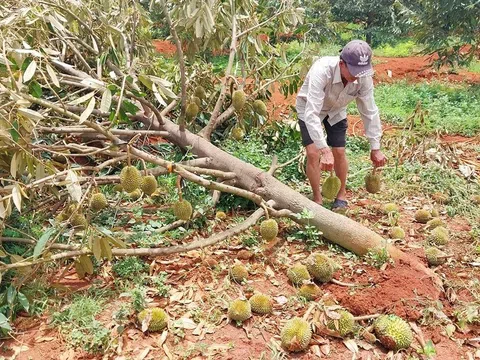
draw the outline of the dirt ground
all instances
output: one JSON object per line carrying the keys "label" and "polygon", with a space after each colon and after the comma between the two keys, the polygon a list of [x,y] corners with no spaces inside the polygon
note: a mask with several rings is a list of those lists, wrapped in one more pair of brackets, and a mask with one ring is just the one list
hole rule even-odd
{"label": "dirt ground", "polygon": [[[168,299],[155,297],[153,303],[165,308],[171,317],[170,330],[182,336],[175,336],[171,333],[143,333],[133,319],[116,341],[106,358],[119,360],[134,359],[239,359],[283,359],[272,355],[279,342],[279,334],[285,320],[293,316],[302,316],[309,307],[289,300],[296,295],[296,288],[287,280],[286,271],[295,262],[303,260],[310,254],[299,241],[286,241],[290,231],[299,231],[282,222],[277,240],[262,244],[246,258],[241,240],[237,238],[207,249],[169,257],[152,259],[145,258],[154,274],[163,271],[169,273],[168,282],[172,286]],[[455,360],[480,358],[478,347],[479,326],[457,327],[453,335],[447,336],[445,328],[462,305],[475,299],[479,272],[471,263],[472,243],[469,233],[471,229],[463,218],[449,217],[442,206],[438,205],[440,216],[446,222],[452,237],[449,252],[455,255],[444,265],[435,268],[435,272],[444,282],[444,288],[439,297],[431,279],[401,263],[389,264],[380,270],[362,260],[355,260],[341,252],[332,253],[334,261],[342,267],[335,274],[336,279],[358,285],[352,288],[329,283],[321,286],[321,299],[339,304],[356,316],[384,313],[393,313],[417,324],[419,331],[411,349],[396,355],[395,359],[405,359],[421,347],[422,341],[433,340],[436,352],[435,360]],[[48,324],[49,313],[40,318],[19,316],[15,324],[17,331],[15,338],[0,343],[0,359],[46,359],[66,360],[103,358],[69,348],[61,334]],[[361,339],[355,341],[357,350],[352,351],[351,342],[325,335],[319,331],[314,336],[309,350],[299,354],[290,354],[284,358],[345,360],[356,359],[394,359],[379,343],[372,345]],[[421,81],[436,78],[448,81],[480,82],[479,74],[463,73],[458,74],[438,73],[424,69],[426,58],[377,58],[375,82],[400,80]],[[399,225],[406,230],[406,238],[395,245],[426,264],[422,246],[426,236],[425,226],[414,221],[414,211],[425,205],[432,205],[431,199],[411,197],[401,201]],[[228,322],[225,314],[228,301],[237,297],[240,292],[248,293],[254,288],[274,298],[274,313],[266,316],[255,315],[240,327]],[[348,194],[352,207],[347,215],[367,226],[384,237],[388,237],[389,222],[381,210],[381,202],[364,191]],[[67,292],[88,288],[96,280],[108,287],[114,286],[109,276],[78,280],[74,272],[69,272],[61,281]],[[269,107],[275,118],[282,117],[294,101],[294,97],[286,98],[275,90]],[[231,283],[227,269],[237,260],[249,268],[249,278],[246,284]],[[114,299],[106,306],[99,319],[110,329],[116,328],[112,315],[124,300]],[[175,52],[174,45],[163,42],[155,42],[156,49],[170,55]],[[358,118],[351,117],[349,133],[361,134],[363,130]],[[453,146],[469,142],[469,138],[445,137],[440,140]],[[222,230],[230,220],[225,223],[211,219],[212,232]],[[177,319],[187,319],[186,325],[172,324]],[[214,259],[218,265],[212,268],[205,259]],[[317,250],[327,250],[326,245]],[[194,310],[200,308],[200,316]],[[425,325],[421,322],[430,319]]]}

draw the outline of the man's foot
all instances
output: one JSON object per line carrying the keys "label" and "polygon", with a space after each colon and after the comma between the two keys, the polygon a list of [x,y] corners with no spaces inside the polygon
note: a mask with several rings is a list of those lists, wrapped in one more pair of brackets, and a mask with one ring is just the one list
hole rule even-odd
{"label": "man's foot", "polygon": [[332,211],[339,212],[344,212],[347,210],[348,206],[348,202],[345,200],[339,199],[337,198],[332,205]]}

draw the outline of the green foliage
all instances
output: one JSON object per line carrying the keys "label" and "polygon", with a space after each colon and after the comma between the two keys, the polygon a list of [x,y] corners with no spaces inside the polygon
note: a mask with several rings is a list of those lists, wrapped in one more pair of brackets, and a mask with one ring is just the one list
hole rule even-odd
{"label": "green foliage", "polygon": [[73,300],[63,311],[53,313],[53,323],[58,326],[65,335],[72,346],[81,348],[88,352],[95,353],[101,353],[105,351],[111,339],[110,331],[94,318],[104,309],[105,299],[100,297],[82,296],[76,296]]}
{"label": "green foliage", "polygon": [[388,43],[380,46],[374,49],[374,56],[387,57],[404,57],[413,56],[421,50],[418,45],[412,40],[402,40],[393,45]]}
{"label": "green foliage", "polygon": [[480,131],[480,86],[473,85],[468,86],[434,83],[409,84],[405,82],[398,82],[391,84],[382,84],[375,87],[375,98],[382,118],[395,124],[402,123],[414,110],[419,100],[422,105],[422,109],[428,111],[426,122],[426,129],[441,131],[469,136],[473,136]]}
{"label": "green foliage", "polygon": [[131,301],[131,305],[133,309],[137,312],[139,312],[146,308],[146,290],[147,289],[142,286],[136,286],[135,288],[130,291]]}
{"label": "green foliage", "polygon": [[291,241],[295,240],[299,240],[305,243],[307,251],[310,251],[320,246],[324,245],[323,238],[323,233],[314,226],[310,225],[310,221],[313,217],[313,213],[305,209],[298,215],[298,218],[306,221],[305,225],[298,225],[288,230],[288,233],[291,233],[293,235],[287,237],[287,240]]}
{"label": "green foliage", "polygon": [[140,258],[131,256],[133,257],[126,257],[121,259],[117,261],[113,264],[112,269],[119,277],[127,279],[131,279],[138,275],[139,275],[148,270],[148,265],[144,263]]}

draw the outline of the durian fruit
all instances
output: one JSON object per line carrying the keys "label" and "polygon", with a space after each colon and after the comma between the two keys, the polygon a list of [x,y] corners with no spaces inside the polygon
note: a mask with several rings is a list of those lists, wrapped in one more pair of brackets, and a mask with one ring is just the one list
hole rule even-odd
{"label": "durian fruit", "polygon": [[216,219],[223,220],[227,218],[227,216],[225,212],[221,211],[217,211],[216,216],[215,214]]}
{"label": "durian fruit", "polygon": [[71,226],[77,229],[85,229],[88,225],[88,223],[85,217],[82,213],[78,212],[72,216],[70,220]]}
{"label": "durian fruit", "polygon": [[116,184],[113,188],[114,191],[117,192],[123,192],[123,190],[124,190],[122,185],[120,184]]}
{"label": "durian fruit", "polygon": [[142,178],[141,190],[146,194],[150,196],[151,195],[156,191],[158,185],[155,176],[151,175],[147,175]]}
{"label": "durian fruit", "polygon": [[176,202],[173,206],[173,211],[175,216],[180,220],[188,221],[191,217],[193,210],[191,203],[186,200]]}
{"label": "durian fruit", "polygon": [[431,230],[439,226],[444,226],[444,223],[440,218],[436,217],[430,220],[426,223],[426,229]]}
{"label": "durian fruit", "polygon": [[366,189],[368,192],[373,194],[378,193],[381,189],[381,178],[380,174],[372,173],[365,176],[365,185]]}
{"label": "durian fruit", "polygon": [[308,283],[304,283],[300,288],[298,291],[298,295],[304,298],[308,301],[312,301],[319,297],[321,292],[320,288],[315,284],[315,283],[312,282]]}
{"label": "durian fruit", "polygon": [[287,276],[292,283],[293,284],[299,286],[297,285],[302,285],[304,281],[307,281],[311,279],[311,277],[306,266],[302,264],[298,263],[296,264],[295,264],[287,270]]}
{"label": "durian fruit", "polygon": [[282,347],[287,350],[291,352],[299,352],[305,350],[308,346],[312,337],[312,333],[310,325],[307,321],[302,319],[298,317],[295,317],[286,322],[280,334]]}
{"label": "durian fruit", "polygon": [[202,105],[202,102],[200,98],[196,96],[194,96],[193,95],[192,100],[198,107],[200,109]]}
{"label": "durian fruit", "polygon": [[239,141],[243,139],[245,134],[244,135],[244,131],[239,127],[236,127],[232,129],[232,136],[235,140]]}
{"label": "durian fruit", "polygon": [[96,193],[94,194],[93,194],[90,200],[90,208],[94,211],[98,211],[103,209],[107,207],[108,205],[107,199],[103,193]]}
{"label": "durian fruit", "polygon": [[449,239],[449,234],[447,229],[446,228],[442,226],[438,226],[431,231],[429,236],[427,237],[427,241],[432,244],[439,245],[445,245],[448,243]]}
{"label": "durian fruit", "polygon": [[250,318],[251,316],[251,306],[250,302],[246,299],[236,299],[230,303],[228,310],[228,317],[232,320],[236,321],[237,322],[242,322]]}
{"label": "durian fruit", "polygon": [[128,194],[129,198],[133,200],[138,200],[142,195],[142,193],[140,189],[137,189],[129,193]]}
{"label": "durian fruit", "polygon": [[426,224],[431,218],[431,215],[429,211],[425,209],[420,209],[415,212],[415,220],[418,222]]}
{"label": "durian fruit", "polygon": [[167,326],[168,322],[168,316],[164,310],[160,308],[156,307],[154,308],[144,309],[138,314],[137,318],[140,324],[142,324],[144,320],[148,317],[150,317],[150,321],[147,329],[151,332],[161,331]]}
{"label": "durian fruit", "polygon": [[237,90],[233,92],[232,99],[232,103],[236,111],[241,111],[245,105],[246,101],[246,97],[244,92],[241,90]]}
{"label": "durian fruit", "polygon": [[448,195],[440,192],[435,192],[437,193],[432,194],[432,197],[435,202],[439,204],[446,204],[449,202],[449,198]]}
{"label": "durian fruit", "polygon": [[130,193],[137,189],[141,186],[142,181],[142,177],[140,171],[136,167],[132,166],[125,166],[122,170],[120,174],[120,182],[125,192]]}
{"label": "durian fruit", "polygon": [[324,182],[322,186],[322,194],[326,199],[333,200],[335,199],[341,187],[341,182],[339,178],[335,175],[332,172],[331,174]]}
{"label": "durian fruit", "polygon": [[398,206],[394,203],[388,203],[383,206],[383,210],[385,214],[394,213],[398,213],[399,211],[399,210]]}
{"label": "durian fruit", "polygon": [[390,231],[390,237],[393,239],[404,239],[405,237],[405,232],[401,227],[397,226],[393,227],[392,227]]}
{"label": "durian fruit", "polygon": [[335,312],[340,315],[340,319],[329,319],[327,322],[327,328],[331,330],[336,331],[343,337],[353,332],[354,331],[355,321],[353,315],[349,312],[345,310],[339,310]]}
{"label": "durian fruit", "polygon": [[440,250],[435,247],[427,247],[429,248],[425,249],[425,254],[427,261],[430,266],[436,266],[444,264],[446,261],[446,254]]}
{"label": "durian fruit", "polygon": [[477,205],[480,205],[480,195],[473,195],[472,198],[472,202]]}
{"label": "durian fruit", "polygon": [[275,239],[278,234],[278,226],[277,222],[273,219],[269,219],[262,221],[262,222],[260,226],[260,233],[263,239],[267,241],[269,241]]}
{"label": "durian fruit", "polygon": [[334,269],[332,261],[330,258],[323,254],[317,253],[312,253],[307,260],[307,267],[308,271],[314,279],[324,283],[331,281],[333,277]]}
{"label": "durian fruit", "polygon": [[439,213],[438,209],[434,208],[431,211],[431,216],[434,218],[439,217]]}
{"label": "durian fruit", "polygon": [[192,102],[188,104],[186,110],[186,117],[187,121],[190,121],[197,117],[199,110],[199,106],[194,102]]}
{"label": "durian fruit", "polygon": [[230,269],[230,276],[233,281],[240,283],[248,278],[248,272],[246,268],[241,264],[234,264]]}
{"label": "durian fruit", "polygon": [[401,318],[395,315],[383,315],[376,320],[374,324],[374,329],[378,339],[387,349],[396,351],[410,347],[411,343],[413,340],[413,333],[408,323]]}
{"label": "durian fruit", "polygon": [[267,108],[264,102],[260,100],[255,100],[253,104],[253,108],[255,112],[256,113],[260,115],[265,117],[267,114]]}
{"label": "durian fruit", "polygon": [[194,96],[198,97],[199,99],[204,100],[206,97],[206,92],[204,88],[204,87],[199,85],[199,86],[196,87],[194,91]]}
{"label": "durian fruit", "polygon": [[249,300],[251,307],[252,311],[256,313],[264,315],[265,314],[269,314],[272,312],[273,308],[273,300],[267,295],[259,293],[257,293],[252,296]]}

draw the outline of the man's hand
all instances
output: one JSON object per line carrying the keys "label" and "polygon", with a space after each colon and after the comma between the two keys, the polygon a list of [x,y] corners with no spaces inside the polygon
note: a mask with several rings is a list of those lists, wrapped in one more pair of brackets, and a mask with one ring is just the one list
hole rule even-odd
{"label": "man's hand", "polygon": [[387,159],[383,153],[379,150],[372,150],[370,156],[372,162],[375,168],[381,167],[385,165],[387,161]]}
{"label": "man's hand", "polygon": [[320,169],[323,171],[332,171],[334,168],[334,159],[333,154],[330,148],[326,147],[321,149],[320,150],[321,157],[320,162]]}

